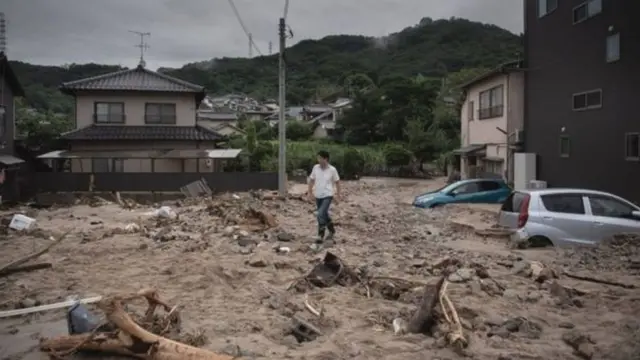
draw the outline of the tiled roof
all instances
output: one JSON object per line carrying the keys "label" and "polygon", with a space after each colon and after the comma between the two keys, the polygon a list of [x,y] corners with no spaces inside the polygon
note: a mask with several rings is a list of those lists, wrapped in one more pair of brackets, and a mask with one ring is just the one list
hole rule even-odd
{"label": "tiled roof", "polygon": [[92,140],[174,140],[197,141],[210,141],[222,139],[221,135],[209,130],[196,126],[114,126],[93,125],[75,130],[62,134],[62,139],[69,140],[83,140],[87,141]]}
{"label": "tiled roof", "polygon": [[64,83],[59,88],[64,92],[70,93],[79,90],[100,90],[123,91],[149,91],[199,93],[204,92],[204,87],[181,80],[167,75],[152,71],[140,66],[133,69],[120,71]]}
{"label": "tiled roof", "polygon": [[237,114],[233,113],[212,112],[202,111],[198,111],[197,116],[198,119],[209,120],[226,120],[233,121],[238,120],[238,118]]}

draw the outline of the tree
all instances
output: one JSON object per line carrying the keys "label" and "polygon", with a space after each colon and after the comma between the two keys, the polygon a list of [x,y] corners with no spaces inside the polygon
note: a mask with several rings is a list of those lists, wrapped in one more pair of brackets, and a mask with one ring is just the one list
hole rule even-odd
{"label": "tree", "polygon": [[59,137],[61,133],[71,130],[74,126],[71,120],[66,114],[56,114],[50,111],[44,113],[31,108],[27,107],[23,99],[16,99],[15,119],[17,136],[24,139],[26,146],[32,148],[49,147]]}
{"label": "tree", "polygon": [[313,125],[309,123],[296,120],[287,121],[286,128],[286,136],[288,140],[296,141],[307,140],[313,135],[314,129]]}
{"label": "tree", "polygon": [[410,164],[413,156],[411,152],[402,145],[398,144],[387,144],[384,149],[384,153],[386,165],[392,167],[406,166]]}

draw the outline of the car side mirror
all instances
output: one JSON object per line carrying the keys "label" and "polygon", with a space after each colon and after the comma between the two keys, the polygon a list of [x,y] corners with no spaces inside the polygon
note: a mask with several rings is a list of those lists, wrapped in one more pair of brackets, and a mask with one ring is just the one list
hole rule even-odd
{"label": "car side mirror", "polygon": [[640,211],[632,211],[631,214],[632,217],[638,220],[640,220]]}

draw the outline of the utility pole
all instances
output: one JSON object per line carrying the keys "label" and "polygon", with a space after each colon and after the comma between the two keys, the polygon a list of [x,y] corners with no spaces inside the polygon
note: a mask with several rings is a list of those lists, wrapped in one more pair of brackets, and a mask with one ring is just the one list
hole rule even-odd
{"label": "utility pole", "polygon": [[253,45],[252,47],[253,41],[252,35],[250,32],[248,35],[249,44],[248,42],[249,50],[249,58],[252,58],[253,56]]}
{"label": "utility pole", "polygon": [[279,90],[279,147],[278,168],[279,172],[278,181],[278,188],[280,196],[286,196],[287,191],[286,187],[286,125],[285,112],[286,108],[285,89],[285,62],[284,55],[286,44],[285,19],[280,17],[279,24]]}
{"label": "utility pole", "polygon": [[268,50],[269,51],[269,55],[272,55],[273,43],[272,41],[269,41]]}
{"label": "utility pole", "polygon": [[139,36],[140,36],[140,43],[134,46],[140,49],[140,55],[139,66],[144,67],[146,66],[146,62],[144,60],[144,53],[149,47],[149,46],[145,41],[145,37],[149,36],[152,34],[149,32],[141,32],[137,31],[129,30],[129,32],[133,33]]}
{"label": "utility pole", "polygon": [[0,52],[5,53],[6,56],[7,48],[6,27],[7,27],[5,18],[5,14],[4,12],[0,12]]}

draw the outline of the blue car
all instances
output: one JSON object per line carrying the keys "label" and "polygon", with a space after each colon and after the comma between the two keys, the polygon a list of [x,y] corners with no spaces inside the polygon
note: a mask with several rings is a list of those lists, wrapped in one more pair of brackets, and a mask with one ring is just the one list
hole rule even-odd
{"label": "blue car", "polygon": [[513,190],[502,180],[498,179],[467,179],[450,184],[440,189],[423,194],[416,197],[413,202],[413,206],[424,208],[432,208],[441,205],[453,203],[503,203]]}

